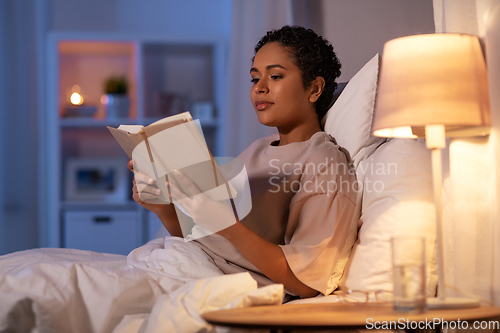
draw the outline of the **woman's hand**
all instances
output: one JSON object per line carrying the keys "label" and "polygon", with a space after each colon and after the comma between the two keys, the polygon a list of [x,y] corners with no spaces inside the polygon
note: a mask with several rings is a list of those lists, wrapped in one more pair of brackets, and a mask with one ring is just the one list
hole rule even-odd
{"label": "woman's hand", "polygon": [[130,160],[127,165],[130,171],[134,172],[133,189],[133,199],[145,208],[154,213],[159,217],[162,223],[171,236],[183,237],[182,231],[174,206],[158,199],[162,195],[161,190],[154,186],[155,182],[152,178],[144,174],[134,171],[134,161]]}
{"label": "woman's hand", "polygon": [[181,206],[191,217],[195,223],[214,233],[224,229],[236,223],[237,219],[229,202],[227,201],[217,201],[212,199],[200,190],[195,183],[194,183],[180,171],[176,171],[169,176],[170,180],[168,184],[174,204]]}
{"label": "woman's hand", "polygon": [[134,171],[134,161],[130,160],[127,165],[128,169],[134,173],[133,186],[132,192],[134,201],[141,205],[145,208],[157,214],[163,210],[167,204],[166,202],[162,202],[159,198],[162,192],[155,184],[155,180],[152,178],[142,173]]}

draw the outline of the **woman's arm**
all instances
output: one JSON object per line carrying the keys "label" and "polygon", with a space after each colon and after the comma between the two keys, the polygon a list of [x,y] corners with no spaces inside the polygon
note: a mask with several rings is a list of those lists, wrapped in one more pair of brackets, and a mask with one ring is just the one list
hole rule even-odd
{"label": "woman's arm", "polygon": [[218,232],[222,236],[229,240],[242,254],[246,258],[264,274],[274,282],[283,284],[286,289],[299,295],[304,298],[313,297],[320,293],[316,290],[311,288],[298,280],[290,268],[283,252],[279,246],[268,241],[247,227],[242,222],[238,222],[229,227]]}
{"label": "woman's arm", "polygon": [[[173,204],[156,204],[148,203],[148,201],[156,199],[160,194],[158,188],[152,185],[154,184],[154,180],[146,175],[138,172],[134,174],[133,187],[133,200],[157,215],[171,236],[183,237],[178,218]],[[133,160],[130,160],[127,165],[130,171],[134,172],[134,164]]]}
{"label": "woman's arm", "polygon": [[183,236],[179,221],[173,204],[168,204],[166,205],[161,205],[165,207],[162,210],[155,213],[159,218],[164,226],[167,230],[171,236],[182,237]]}
{"label": "woman's arm", "polygon": [[213,200],[199,190],[199,189],[190,179],[180,172],[177,171],[172,175],[177,181],[183,183],[184,191],[181,191],[173,182],[167,182],[174,200],[186,210],[195,223],[213,232],[216,232],[230,241],[241,253],[246,258],[265,275],[270,279],[277,283],[282,283],[286,289],[303,297],[313,297],[320,292],[309,287],[300,281],[293,273],[289,266],[282,250],[279,246],[268,241],[247,227],[236,218],[232,208],[225,203]]}

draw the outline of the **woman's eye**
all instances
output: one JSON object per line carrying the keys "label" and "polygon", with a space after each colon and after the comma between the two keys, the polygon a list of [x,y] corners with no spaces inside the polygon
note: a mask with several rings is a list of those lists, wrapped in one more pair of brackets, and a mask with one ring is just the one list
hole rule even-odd
{"label": "woman's eye", "polygon": [[283,75],[272,75],[271,77],[273,80],[277,80],[283,77],[281,76]]}
{"label": "woman's eye", "polygon": [[251,81],[251,83],[256,84],[259,80],[259,78],[252,78]]}

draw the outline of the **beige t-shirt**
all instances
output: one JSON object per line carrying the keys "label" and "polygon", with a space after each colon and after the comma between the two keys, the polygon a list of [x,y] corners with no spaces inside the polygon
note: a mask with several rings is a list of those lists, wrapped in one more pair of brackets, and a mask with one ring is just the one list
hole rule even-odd
{"label": "beige t-shirt", "polygon": [[[280,139],[277,134],[257,140],[238,157],[244,161],[248,175],[252,200],[252,209],[242,222],[265,239],[280,246],[292,271],[299,280],[310,287],[326,295],[336,289],[356,236],[357,221],[354,217],[357,196],[354,171],[351,167],[345,155],[330,136],[324,132],[317,132],[309,140],[280,146],[271,145]],[[226,274],[249,271],[261,286],[272,283],[227,240],[219,235],[213,234],[194,241],[214,260],[214,263]]]}

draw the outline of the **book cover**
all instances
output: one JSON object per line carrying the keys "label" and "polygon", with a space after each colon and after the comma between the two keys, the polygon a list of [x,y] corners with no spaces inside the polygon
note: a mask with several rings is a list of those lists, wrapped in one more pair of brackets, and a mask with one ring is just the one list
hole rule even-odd
{"label": "book cover", "polygon": [[156,184],[162,191],[162,195],[154,203],[169,203],[168,190],[165,184],[166,180],[174,183],[186,193],[184,186],[175,178],[173,171],[179,170],[196,184],[201,191],[214,200],[218,201],[231,199],[236,196],[236,191],[215,161],[207,146],[198,121],[194,121],[189,111],[161,119],[147,126],[137,125],[121,125],[117,128],[107,127],[129,158],[134,160],[135,164],[134,169],[155,179]]}

